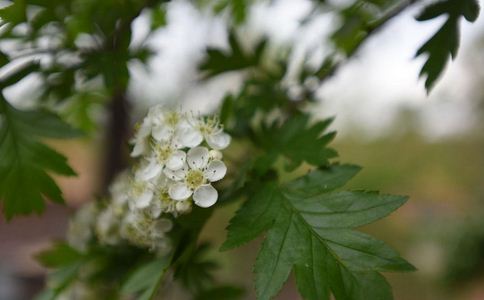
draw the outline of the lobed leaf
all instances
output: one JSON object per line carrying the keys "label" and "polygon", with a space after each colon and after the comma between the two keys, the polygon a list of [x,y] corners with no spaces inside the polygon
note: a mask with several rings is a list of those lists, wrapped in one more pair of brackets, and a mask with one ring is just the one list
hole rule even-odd
{"label": "lobed leaf", "polygon": [[76,174],[67,163],[67,158],[45,145],[39,142],[39,138],[50,137],[65,138],[78,136],[79,132],[73,129],[53,114],[43,111],[22,111],[15,109],[0,95],[0,157],[2,157],[0,164],[0,199],[3,203],[3,211],[8,220],[16,214],[28,214],[34,212],[40,213],[44,208],[44,196],[58,203],[63,203],[62,192],[48,173],[50,171],[61,175],[72,176]]}
{"label": "lobed leaf", "polygon": [[415,56],[426,55],[428,56],[420,72],[420,76],[426,76],[425,87],[429,93],[443,72],[447,64],[449,57],[455,60],[459,46],[459,34],[460,36],[459,23],[462,16],[469,22],[474,22],[477,18],[479,14],[479,3],[475,0],[442,0],[437,2],[427,5],[416,18],[419,21],[427,21],[439,17],[443,15],[447,16],[447,20],[433,36],[418,49]]}
{"label": "lobed leaf", "polygon": [[324,169],[314,171],[300,178],[281,186],[275,183],[265,184],[254,196],[249,198],[232,219],[228,228],[228,237],[221,249],[232,248],[255,238],[263,232],[267,231],[266,237],[259,252],[254,268],[257,299],[271,299],[277,294],[293,270],[299,290],[305,299],[329,300],[331,294],[337,299],[392,299],[391,290],[385,279],[377,272],[384,271],[410,271],[415,269],[387,245],[365,234],[352,230],[353,228],[373,222],[387,215],[398,208],[406,201],[406,197],[383,195],[373,192],[339,192],[333,191],[342,186],[359,171],[359,167],[348,165],[337,165]]}

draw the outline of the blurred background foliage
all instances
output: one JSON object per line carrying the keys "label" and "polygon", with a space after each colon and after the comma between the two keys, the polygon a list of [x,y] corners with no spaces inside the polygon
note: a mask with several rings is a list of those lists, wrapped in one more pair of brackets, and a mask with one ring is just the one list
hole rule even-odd
{"label": "blurred background foliage", "polygon": [[[410,201],[396,214],[365,229],[400,250],[420,271],[410,274],[388,274],[397,299],[484,299],[484,124],[483,22],[478,23],[472,36],[464,30],[463,37],[468,39],[461,49],[460,58],[427,100],[416,79],[422,60],[411,69],[400,69],[397,63],[385,66],[389,73],[376,75],[369,70],[350,64],[347,69],[357,75],[358,81],[344,73],[333,74],[334,68],[342,63],[341,57],[355,55],[358,63],[375,54],[383,61],[388,48],[376,49],[373,44],[363,45],[364,38],[373,34],[374,18],[396,1],[345,1],[344,5],[334,1],[324,1],[340,14],[341,23],[310,18],[332,10],[308,5],[306,0],[298,4],[281,1],[256,8],[248,1],[181,1],[172,5],[138,1],[38,1],[37,6],[50,8],[26,15],[22,9],[23,1],[15,1],[15,5],[0,11],[0,18],[14,24],[30,20],[33,30],[3,28],[0,61],[6,63],[4,51],[23,61],[27,57],[34,57],[39,63],[35,80],[26,79],[5,92],[11,102],[24,107],[39,105],[57,111],[69,123],[88,133],[84,138],[66,142],[47,140],[48,144],[66,155],[80,177],[74,179],[56,178],[70,207],[75,207],[100,191],[112,175],[104,174],[107,168],[119,169],[123,163],[111,162],[117,166],[105,166],[104,153],[110,153],[109,147],[123,148],[126,136],[110,146],[97,129],[106,127],[112,117],[106,111],[107,105],[120,99],[134,111],[133,122],[149,105],[161,100],[170,105],[179,105],[179,98],[187,107],[209,112],[218,104],[206,99],[225,100],[226,105],[245,105],[235,98],[242,97],[257,104],[268,112],[275,105],[304,98],[310,100],[307,108],[322,115],[336,115],[334,129],[341,131],[332,146],[340,152],[340,160],[365,166],[363,170],[350,184],[355,187],[411,196]],[[44,272],[28,257],[49,240],[63,235],[69,209],[49,205],[43,217],[23,217],[0,225],[0,299],[25,299],[25,295],[41,287]],[[208,252],[206,256],[223,258],[216,277],[248,287],[247,299],[252,299],[252,265],[258,246],[253,243],[231,252]],[[238,205],[232,204],[216,212],[203,234],[217,248],[225,239],[225,226]],[[372,101],[381,86],[370,88],[373,81],[382,82],[396,73],[409,73],[416,93],[407,92],[403,77],[395,77],[389,97],[375,104],[388,110],[377,110]],[[382,31],[382,38],[375,34],[375,44],[392,43],[403,48],[405,40],[398,37],[400,21],[396,20]],[[324,34],[332,40],[335,48],[320,47],[323,38],[319,36],[319,47],[314,47],[309,32],[322,24],[333,24]],[[432,135],[426,126],[426,122],[467,124],[458,131]],[[432,118],[425,117],[427,108],[440,102],[456,104],[449,111]],[[249,105],[237,109],[242,112],[234,134],[246,131],[243,120],[255,113]],[[411,45],[414,51],[443,24],[433,24],[426,34]],[[302,42],[300,36],[306,36],[308,45],[298,57],[298,47],[289,52],[287,44]],[[294,284],[285,287],[279,299],[298,299]],[[277,18],[293,27],[290,39],[282,34],[287,27],[277,27]],[[207,79],[228,70],[244,72]],[[417,13],[414,9],[398,18],[412,19]],[[166,62],[185,58],[177,67],[169,67]],[[384,129],[372,130],[372,124],[381,119]],[[261,22],[260,11],[280,13],[267,14],[268,22]],[[130,22],[126,26],[116,20],[119,15]],[[419,29],[413,27],[408,34],[419,37]],[[320,58],[316,68],[310,64],[314,57]],[[15,48],[20,44],[8,40],[20,40],[26,49]],[[453,108],[470,107],[471,114]],[[320,81],[327,81],[327,86],[316,89]],[[233,51],[217,52],[220,45]],[[397,51],[385,62],[397,60]],[[407,64],[413,52],[403,55]],[[110,11],[114,4],[117,8],[116,16]],[[342,88],[355,91],[348,96]],[[229,29],[240,26],[236,34]],[[202,61],[207,47],[208,59]],[[213,18],[213,10],[221,15]],[[123,135],[130,135],[126,126]],[[127,119],[125,110],[119,114]],[[285,59],[296,62],[284,64]]]}

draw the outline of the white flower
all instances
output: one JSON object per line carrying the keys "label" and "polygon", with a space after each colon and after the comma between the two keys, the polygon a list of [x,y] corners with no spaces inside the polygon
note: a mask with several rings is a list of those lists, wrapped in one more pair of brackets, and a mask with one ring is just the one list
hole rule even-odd
{"label": "white flower", "polygon": [[114,209],[117,211],[123,210],[127,203],[129,199],[129,194],[131,178],[128,171],[125,171],[116,176],[116,177],[109,187],[109,193],[111,197],[111,201]]}
{"label": "white flower", "polygon": [[137,157],[146,154],[149,150],[150,146],[149,142],[152,130],[153,123],[151,118],[146,117],[141,124],[136,128],[136,132],[131,142],[134,146],[131,153],[131,157]]}
{"label": "white flower", "polygon": [[163,109],[159,107],[154,111],[152,112],[153,126],[152,131],[152,135],[155,140],[161,142],[166,142],[170,140],[179,126],[183,126],[185,122],[184,116],[180,112],[163,110]]}
{"label": "white flower", "polygon": [[114,211],[112,207],[108,207],[99,214],[96,225],[96,232],[97,236],[101,242],[101,243],[109,245],[117,245],[120,241],[119,231],[120,221],[120,216]]}
{"label": "white flower", "polygon": [[94,226],[95,226],[99,211],[95,201],[90,203],[86,204],[81,208],[77,212],[71,219],[69,222],[67,232],[67,240],[70,246],[80,251],[84,251],[87,249],[88,245],[94,234],[93,235]]}
{"label": "white flower", "polygon": [[217,118],[213,117],[203,121],[202,117],[197,118],[193,117],[187,118],[187,121],[190,126],[184,126],[180,127],[176,134],[176,139],[179,140],[182,145],[186,147],[195,147],[201,144],[204,139],[211,148],[218,150],[225,149],[229,144],[231,140],[230,135],[225,133]]}
{"label": "white flower", "polygon": [[153,140],[157,142],[167,142],[172,140],[175,132],[179,126],[188,126],[183,124],[187,123],[184,117],[181,113],[174,111],[167,111],[160,104],[151,108],[141,124],[137,129],[134,137],[131,141],[134,146],[130,156],[136,157],[149,154],[150,150],[151,142]]}
{"label": "white flower", "polygon": [[168,191],[171,198],[178,201],[186,200],[193,195],[193,200],[195,204],[201,207],[211,207],[217,200],[218,196],[218,192],[212,187],[211,183],[220,180],[225,176],[227,169],[224,163],[219,160],[210,160],[209,150],[205,147],[196,147],[189,150],[187,156],[187,165],[178,170],[165,169],[164,174],[175,182],[171,184]]}
{"label": "white flower", "polygon": [[178,150],[169,144],[157,144],[153,146],[153,154],[142,162],[139,168],[136,172],[135,176],[137,180],[149,180],[156,177],[160,175],[164,167],[174,170],[182,168],[185,163],[186,158],[186,154],[184,151]]}
{"label": "white flower", "polygon": [[154,186],[153,182],[137,180],[133,180],[131,183],[129,193],[129,206],[131,210],[145,208],[149,205],[153,197],[154,193]]}

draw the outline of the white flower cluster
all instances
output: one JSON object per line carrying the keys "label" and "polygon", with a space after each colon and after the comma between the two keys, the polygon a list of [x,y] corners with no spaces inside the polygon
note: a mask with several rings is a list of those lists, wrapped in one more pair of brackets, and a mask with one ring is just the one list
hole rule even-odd
{"label": "white flower cluster", "polygon": [[178,112],[166,111],[160,106],[154,106],[139,127],[133,139],[134,146],[131,155],[138,158],[138,163],[134,168],[119,175],[110,187],[107,205],[101,209],[98,204],[90,204],[83,207],[70,222],[68,233],[68,240],[71,246],[83,251],[95,234],[101,243],[111,245],[127,242],[143,247],[148,247],[159,252],[164,252],[170,249],[170,240],[167,234],[173,227],[172,218],[190,212],[193,204],[203,207],[209,207],[216,203],[219,194],[211,183],[220,180],[225,176],[227,169],[222,160],[221,150],[227,147],[230,142],[230,136],[225,133],[216,118],[204,118]]}
{"label": "white flower cluster", "polygon": [[190,210],[192,203],[201,207],[209,207],[216,203],[218,196],[218,192],[210,183],[220,180],[225,176],[227,169],[222,160],[222,155],[220,151],[228,146],[230,142],[230,136],[226,134],[216,118],[208,118],[196,117],[190,114],[173,111],[166,111],[160,106],[155,106],[150,111],[139,127],[133,140],[134,146],[131,155],[135,157],[140,157],[140,162],[136,169],[131,194],[132,206],[141,209],[149,207],[154,215],[164,212],[175,214],[184,213]]}

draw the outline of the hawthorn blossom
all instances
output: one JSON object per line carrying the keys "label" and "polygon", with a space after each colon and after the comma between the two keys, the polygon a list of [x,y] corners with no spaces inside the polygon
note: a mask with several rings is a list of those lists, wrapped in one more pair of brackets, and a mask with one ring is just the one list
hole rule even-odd
{"label": "hawthorn blossom", "polygon": [[179,201],[183,201],[193,195],[193,200],[195,204],[201,207],[209,207],[216,203],[218,196],[218,191],[210,184],[221,179],[225,176],[227,169],[224,163],[220,160],[211,160],[209,150],[205,147],[196,147],[189,150],[187,154],[187,165],[178,170],[174,171],[167,169],[164,174],[175,182],[169,188],[169,194],[172,199]]}
{"label": "hawthorn blossom", "polygon": [[80,240],[71,242],[81,248],[86,248],[90,239],[97,238],[101,244],[114,245],[127,242],[140,247],[145,247],[162,254],[171,249],[171,240],[169,234],[174,225],[173,220],[179,216],[190,212],[194,204],[205,209],[217,203],[218,193],[211,183],[221,180],[228,170],[223,161],[223,156],[220,151],[229,145],[231,138],[223,129],[217,118],[204,118],[181,112],[167,110],[159,105],[151,108],[139,126],[132,140],[133,146],[131,156],[135,158],[135,166],[118,175],[109,188],[109,194],[104,201],[95,207],[99,207],[86,224],[71,224],[71,231],[81,231]]}

